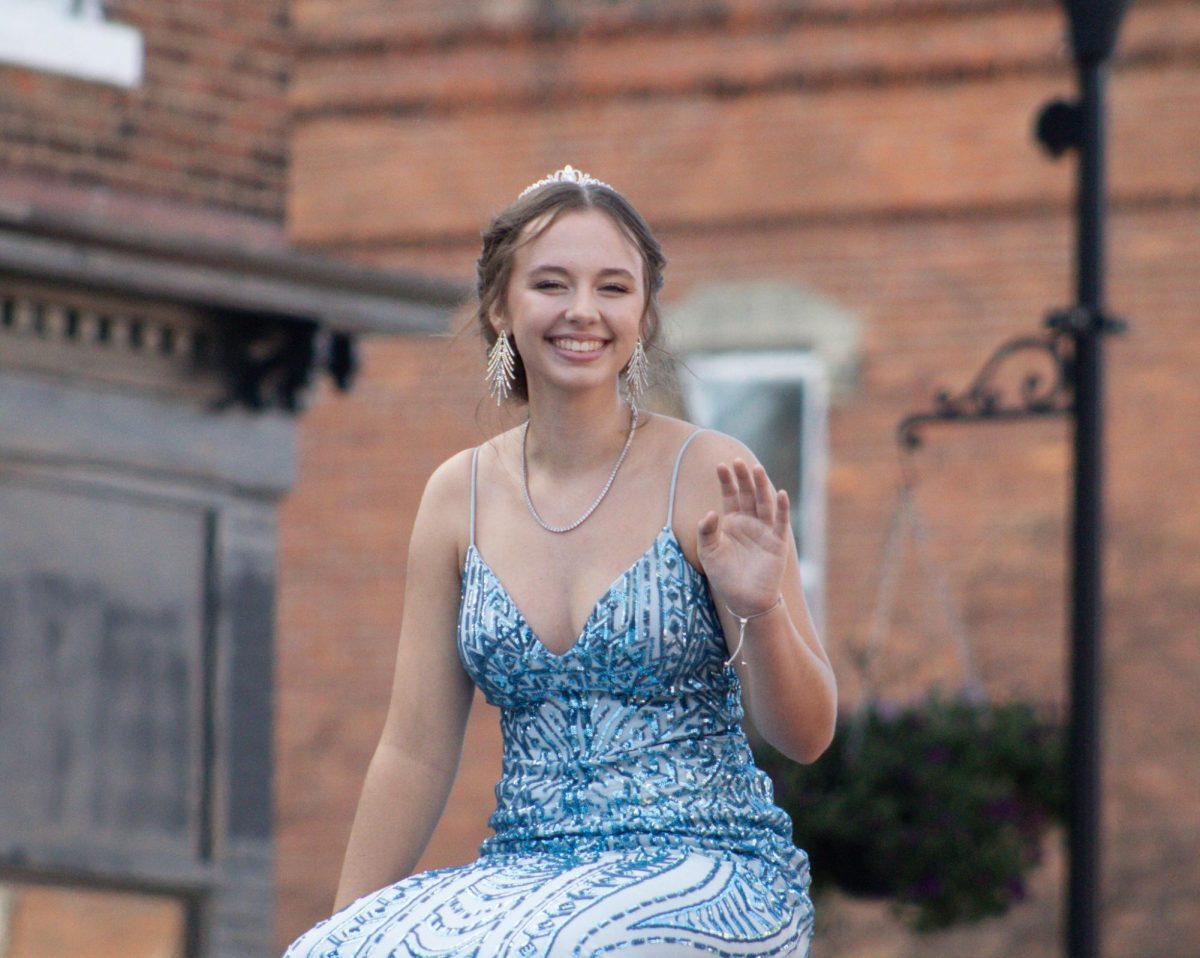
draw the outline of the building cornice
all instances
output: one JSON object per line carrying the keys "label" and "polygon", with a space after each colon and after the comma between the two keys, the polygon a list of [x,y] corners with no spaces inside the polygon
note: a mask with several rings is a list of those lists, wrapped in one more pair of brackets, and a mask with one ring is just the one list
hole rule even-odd
{"label": "building cornice", "polygon": [[418,334],[445,331],[452,313],[468,296],[466,287],[413,274],[385,271],[273,244],[251,245],[160,229],[126,217],[109,218],[8,201],[0,204],[0,364],[7,367],[145,389],[199,401],[209,408],[299,411],[316,372],[327,374],[341,390],[349,390],[358,369],[357,339],[366,334]]}
{"label": "building cornice", "polygon": [[0,273],[95,290],[211,309],[306,322],[344,333],[418,333],[444,330],[449,313],[466,299],[469,290],[460,285],[411,274],[379,270],[297,250],[251,248],[140,227],[135,224],[66,213],[20,204],[0,204]]}

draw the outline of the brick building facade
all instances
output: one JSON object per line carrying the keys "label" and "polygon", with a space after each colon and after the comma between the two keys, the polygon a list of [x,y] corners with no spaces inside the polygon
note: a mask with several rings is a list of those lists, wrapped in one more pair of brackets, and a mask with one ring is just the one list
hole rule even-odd
{"label": "brick building facade", "polygon": [[[851,652],[862,644],[899,477],[893,430],[902,414],[927,407],[936,388],[964,386],[993,348],[1071,300],[1071,164],[1041,157],[1029,137],[1034,112],[1048,97],[1073,93],[1061,12],[1051,0],[662,0],[656,3],[542,0],[274,0],[268,3],[107,0],[106,19],[137,30],[143,59],[139,81],[121,86],[0,62],[0,219],[26,237],[105,223],[104,250],[128,250],[130,231],[173,238],[175,264],[190,244],[245,266],[259,282],[299,247],[364,266],[469,282],[481,223],[528,183],[568,161],[620,187],[649,217],[670,257],[664,301],[676,351],[746,345],[816,351],[831,367],[822,570],[826,642],[837,665],[846,709],[860,697]],[[1200,284],[1194,261],[1200,234],[1200,9],[1193,0],[1142,0],[1128,13],[1111,82],[1111,306],[1133,322],[1128,336],[1110,342],[1104,870],[1106,954],[1178,955],[1199,932],[1200,772],[1190,700],[1196,684],[1200,533],[1191,473],[1200,450],[1188,413],[1195,405],[1200,339],[1191,324]],[[279,510],[275,804],[276,945],[327,912],[361,780],[383,718],[401,602],[407,539],[424,479],[441,460],[511,421],[482,401],[479,341],[453,331],[442,337],[378,338],[362,346],[363,372],[348,396],[320,380],[297,430],[299,477]],[[965,618],[988,692],[1061,707],[1064,693],[1068,428],[1064,422],[933,430],[917,460],[920,502]],[[1029,901],[1001,920],[920,940],[900,930],[879,903],[831,899],[819,909],[820,954],[851,956],[1057,955],[1063,859],[1054,836]],[[958,681],[958,663],[918,569],[908,568],[879,680],[891,698]],[[480,701],[473,712],[463,770],[424,865],[450,864],[475,855],[498,769],[496,714]],[[42,928],[63,927],[63,909],[143,929],[177,919],[132,900],[123,917],[41,897]],[[266,952],[252,894],[223,954]],[[408,280],[385,289],[434,313],[454,298],[444,285]],[[765,306],[750,324],[741,310],[723,329],[702,316],[732,291]],[[51,370],[49,381],[78,385],[97,375],[91,359]],[[0,385],[8,384],[19,331],[4,325]],[[11,420],[0,428],[0,481],[13,475]],[[371,285],[348,266],[321,289]],[[796,305],[795,333],[787,327],[770,302]],[[89,943],[127,956],[131,939]]]}
{"label": "brick building facade", "polygon": [[4,66],[3,110],[0,114],[0,148],[6,174],[38,177],[61,193],[65,185],[169,200],[186,209],[228,212],[259,226],[279,224],[285,204],[288,148],[286,92],[292,55],[286,0],[249,4],[230,2],[201,5],[114,0],[103,5],[109,21],[133,27],[142,38],[144,67],[141,81],[130,87],[81,81],[78,77],[28,68],[18,64]]}
{"label": "brick building facade", "polygon": [[[697,309],[722,290],[785,287],[796,302],[815,296],[855,320],[854,351],[831,398],[826,482],[825,637],[838,668],[846,709],[859,699],[851,651],[862,642],[874,598],[877,564],[899,484],[894,427],[903,414],[928,407],[936,388],[964,386],[1001,341],[1036,330],[1045,312],[1072,300],[1072,165],[1040,155],[1030,133],[1038,107],[1053,96],[1074,94],[1063,15],[1055,3],[904,0],[536,3],[481,0],[397,5],[378,0],[298,0],[287,226],[293,242],[367,263],[469,280],[481,224],[527,184],[567,161],[620,187],[650,219],[670,256],[664,300],[677,351],[690,351]],[[1176,955],[1200,930],[1196,876],[1200,760],[1192,748],[1199,528],[1191,475],[1200,447],[1190,421],[1200,340],[1192,327],[1200,198],[1200,10],[1193,1],[1151,0],[1134,5],[1123,28],[1111,85],[1111,306],[1132,320],[1130,335],[1110,342],[1104,879],[1107,954]],[[482,401],[480,344],[470,335],[380,343],[368,353],[363,386],[353,396],[320,401],[302,431],[301,481],[284,509],[279,784],[280,943],[327,910],[362,775],[382,719],[400,613],[407,536],[425,477],[452,451],[477,443],[507,421]],[[1066,421],[932,430],[917,460],[919,499],[964,615],[988,692],[1063,706],[1069,446]],[[1055,835],[1031,900],[1001,920],[920,940],[902,932],[880,904],[831,899],[820,912],[821,955],[1057,955],[1060,946],[1062,858]],[[902,697],[958,680],[958,664],[921,574],[908,568],[880,673],[885,695]],[[471,720],[464,768],[425,865],[468,860],[482,836],[498,766],[495,713],[479,702]],[[780,346],[746,322],[747,345]],[[805,346],[803,316],[792,346]]]}

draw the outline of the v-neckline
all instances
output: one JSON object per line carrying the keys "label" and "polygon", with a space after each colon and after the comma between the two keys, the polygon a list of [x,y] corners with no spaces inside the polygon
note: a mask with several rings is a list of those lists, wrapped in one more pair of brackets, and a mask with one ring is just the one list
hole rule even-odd
{"label": "v-neckline", "polygon": [[507,587],[484,557],[474,542],[469,544],[468,555],[473,554],[499,588],[524,630],[541,652],[555,660],[565,659],[578,649],[589,633],[594,619],[606,601],[622,583],[649,555],[657,550],[664,535],[675,539],[673,530],[669,525],[662,528],[647,548],[613,580],[592,605],[580,631],[571,644],[561,652],[556,652],[548,647],[532,626]]}

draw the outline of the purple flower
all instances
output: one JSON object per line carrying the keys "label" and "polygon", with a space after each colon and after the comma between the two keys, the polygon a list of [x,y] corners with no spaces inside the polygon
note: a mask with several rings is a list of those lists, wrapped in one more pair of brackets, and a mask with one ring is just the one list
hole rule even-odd
{"label": "purple flower", "polygon": [[936,764],[945,764],[951,757],[950,750],[944,746],[933,746],[926,751],[926,759],[929,763]]}
{"label": "purple flower", "polygon": [[876,715],[882,720],[888,722],[894,721],[900,714],[900,707],[896,702],[886,699],[877,699],[874,704],[874,710]]}
{"label": "purple flower", "polygon": [[998,821],[1015,821],[1021,816],[1021,807],[1010,797],[1005,797],[988,802],[985,809],[988,816]]}
{"label": "purple flower", "polygon": [[928,874],[916,882],[911,889],[913,899],[933,898],[943,894],[943,885],[939,877],[934,874]]}

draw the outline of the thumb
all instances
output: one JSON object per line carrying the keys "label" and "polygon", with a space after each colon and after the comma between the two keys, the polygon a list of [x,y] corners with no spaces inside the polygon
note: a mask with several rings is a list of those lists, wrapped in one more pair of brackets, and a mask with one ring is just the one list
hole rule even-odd
{"label": "thumb", "polygon": [[720,534],[720,515],[715,511],[709,511],[700,521],[698,525],[698,547],[703,550],[711,548],[715,546]]}

